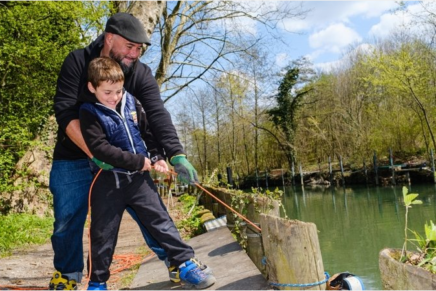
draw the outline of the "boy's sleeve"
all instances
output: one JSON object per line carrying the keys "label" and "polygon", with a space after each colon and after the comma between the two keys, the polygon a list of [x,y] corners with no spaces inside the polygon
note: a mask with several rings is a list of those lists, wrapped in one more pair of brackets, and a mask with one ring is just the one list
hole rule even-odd
{"label": "boy's sleeve", "polygon": [[80,109],[80,124],[83,137],[90,151],[94,157],[101,161],[111,165],[117,168],[122,168],[131,171],[140,171],[144,166],[145,160],[145,156],[141,154],[134,154],[128,151],[124,151],[117,147],[113,146],[109,143],[103,130],[96,116],[92,113],[85,109]]}

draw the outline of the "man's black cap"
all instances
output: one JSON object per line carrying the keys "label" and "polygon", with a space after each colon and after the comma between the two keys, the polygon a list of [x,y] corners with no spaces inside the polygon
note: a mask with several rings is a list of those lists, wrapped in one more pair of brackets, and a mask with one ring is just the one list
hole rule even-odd
{"label": "man's black cap", "polygon": [[116,13],[107,20],[105,31],[107,32],[117,34],[130,41],[136,43],[142,43],[147,45],[151,45],[150,39],[147,36],[143,24],[135,17],[131,14],[127,13]]}

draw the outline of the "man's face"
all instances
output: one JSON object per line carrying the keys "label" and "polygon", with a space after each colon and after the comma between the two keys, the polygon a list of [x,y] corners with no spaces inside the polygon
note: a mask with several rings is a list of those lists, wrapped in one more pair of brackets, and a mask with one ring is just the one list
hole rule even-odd
{"label": "man's face", "polygon": [[102,104],[110,108],[115,110],[117,105],[121,101],[123,94],[123,82],[112,82],[104,81],[96,87],[98,88],[94,88],[90,82],[88,82],[88,88],[92,94],[94,93],[98,101]]}
{"label": "man's face", "polygon": [[120,36],[112,33],[110,43],[111,44],[109,52],[109,57],[117,61],[120,65],[125,75],[130,74],[133,70],[135,64],[138,60],[142,52],[143,45],[137,43],[131,42]]}

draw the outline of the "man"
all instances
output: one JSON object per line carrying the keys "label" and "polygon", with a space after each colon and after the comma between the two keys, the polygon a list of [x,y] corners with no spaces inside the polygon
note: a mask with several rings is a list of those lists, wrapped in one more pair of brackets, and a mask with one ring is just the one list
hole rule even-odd
{"label": "man", "polygon": [[[198,181],[195,169],[187,160],[168,111],[164,107],[158,86],[149,67],[139,61],[143,46],[151,44],[140,21],[128,13],[117,13],[110,18],[106,24],[105,33],[101,35],[86,48],[73,51],[65,59],[58,78],[54,106],[56,119],[59,125],[50,176],[50,190],[53,195],[55,221],[53,234],[51,238],[54,252],[54,265],[56,270],[50,282],[50,289],[75,289],[81,280],[84,266],[82,236],[87,213],[88,193],[92,179],[88,158],[92,159],[100,168],[112,167],[103,163],[93,157],[86,145],[81,133],[79,119],[79,96],[83,94],[91,94],[87,87],[87,68],[92,59],[102,56],[110,57],[119,63],[125,75],[125,89],[140,101],[146,112],[148,121],[153,134],[178,174],[178,178],[185,183],[194,183]],[[166,253],[141,224],[141,230],[148,245],[162,260],[166,260],[170,273],[170,280],[179,282],[178,271],[166,257]],[[127,208],[128,212],[138,221],[134,210]],[[209,272],[209,268],[198,263],[204,271]]]}

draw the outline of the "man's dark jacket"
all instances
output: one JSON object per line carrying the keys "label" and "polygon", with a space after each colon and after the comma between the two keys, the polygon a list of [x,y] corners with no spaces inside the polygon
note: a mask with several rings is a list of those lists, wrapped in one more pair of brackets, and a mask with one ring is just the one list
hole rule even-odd
{"label": "man's dark jacket", "polygon": [[[53,160],[71,160],[87,158],[86,154],[67,137],[66,132],[66,127],[72,120],[79,119],[79,110],[82,98],[92,94],[87,87],[87,71],[90,61],[100,56],[105,36],[101,35],[94,41],[88,47],[71,52],[64,61],[58,78],[57,85],[56,94],[54,98],[54,106],[55,114],[59,127]],[[145,111],[149,125],[156,140],[165,151],[166,156],[170,158],[175,155],[183,153],[183,148],[178,137],[170,115],[164,106],[156,80],[153,76],[150,68],[146,65],[138,61],[132,74],[125,76],[124,88],[140,101]]]}

